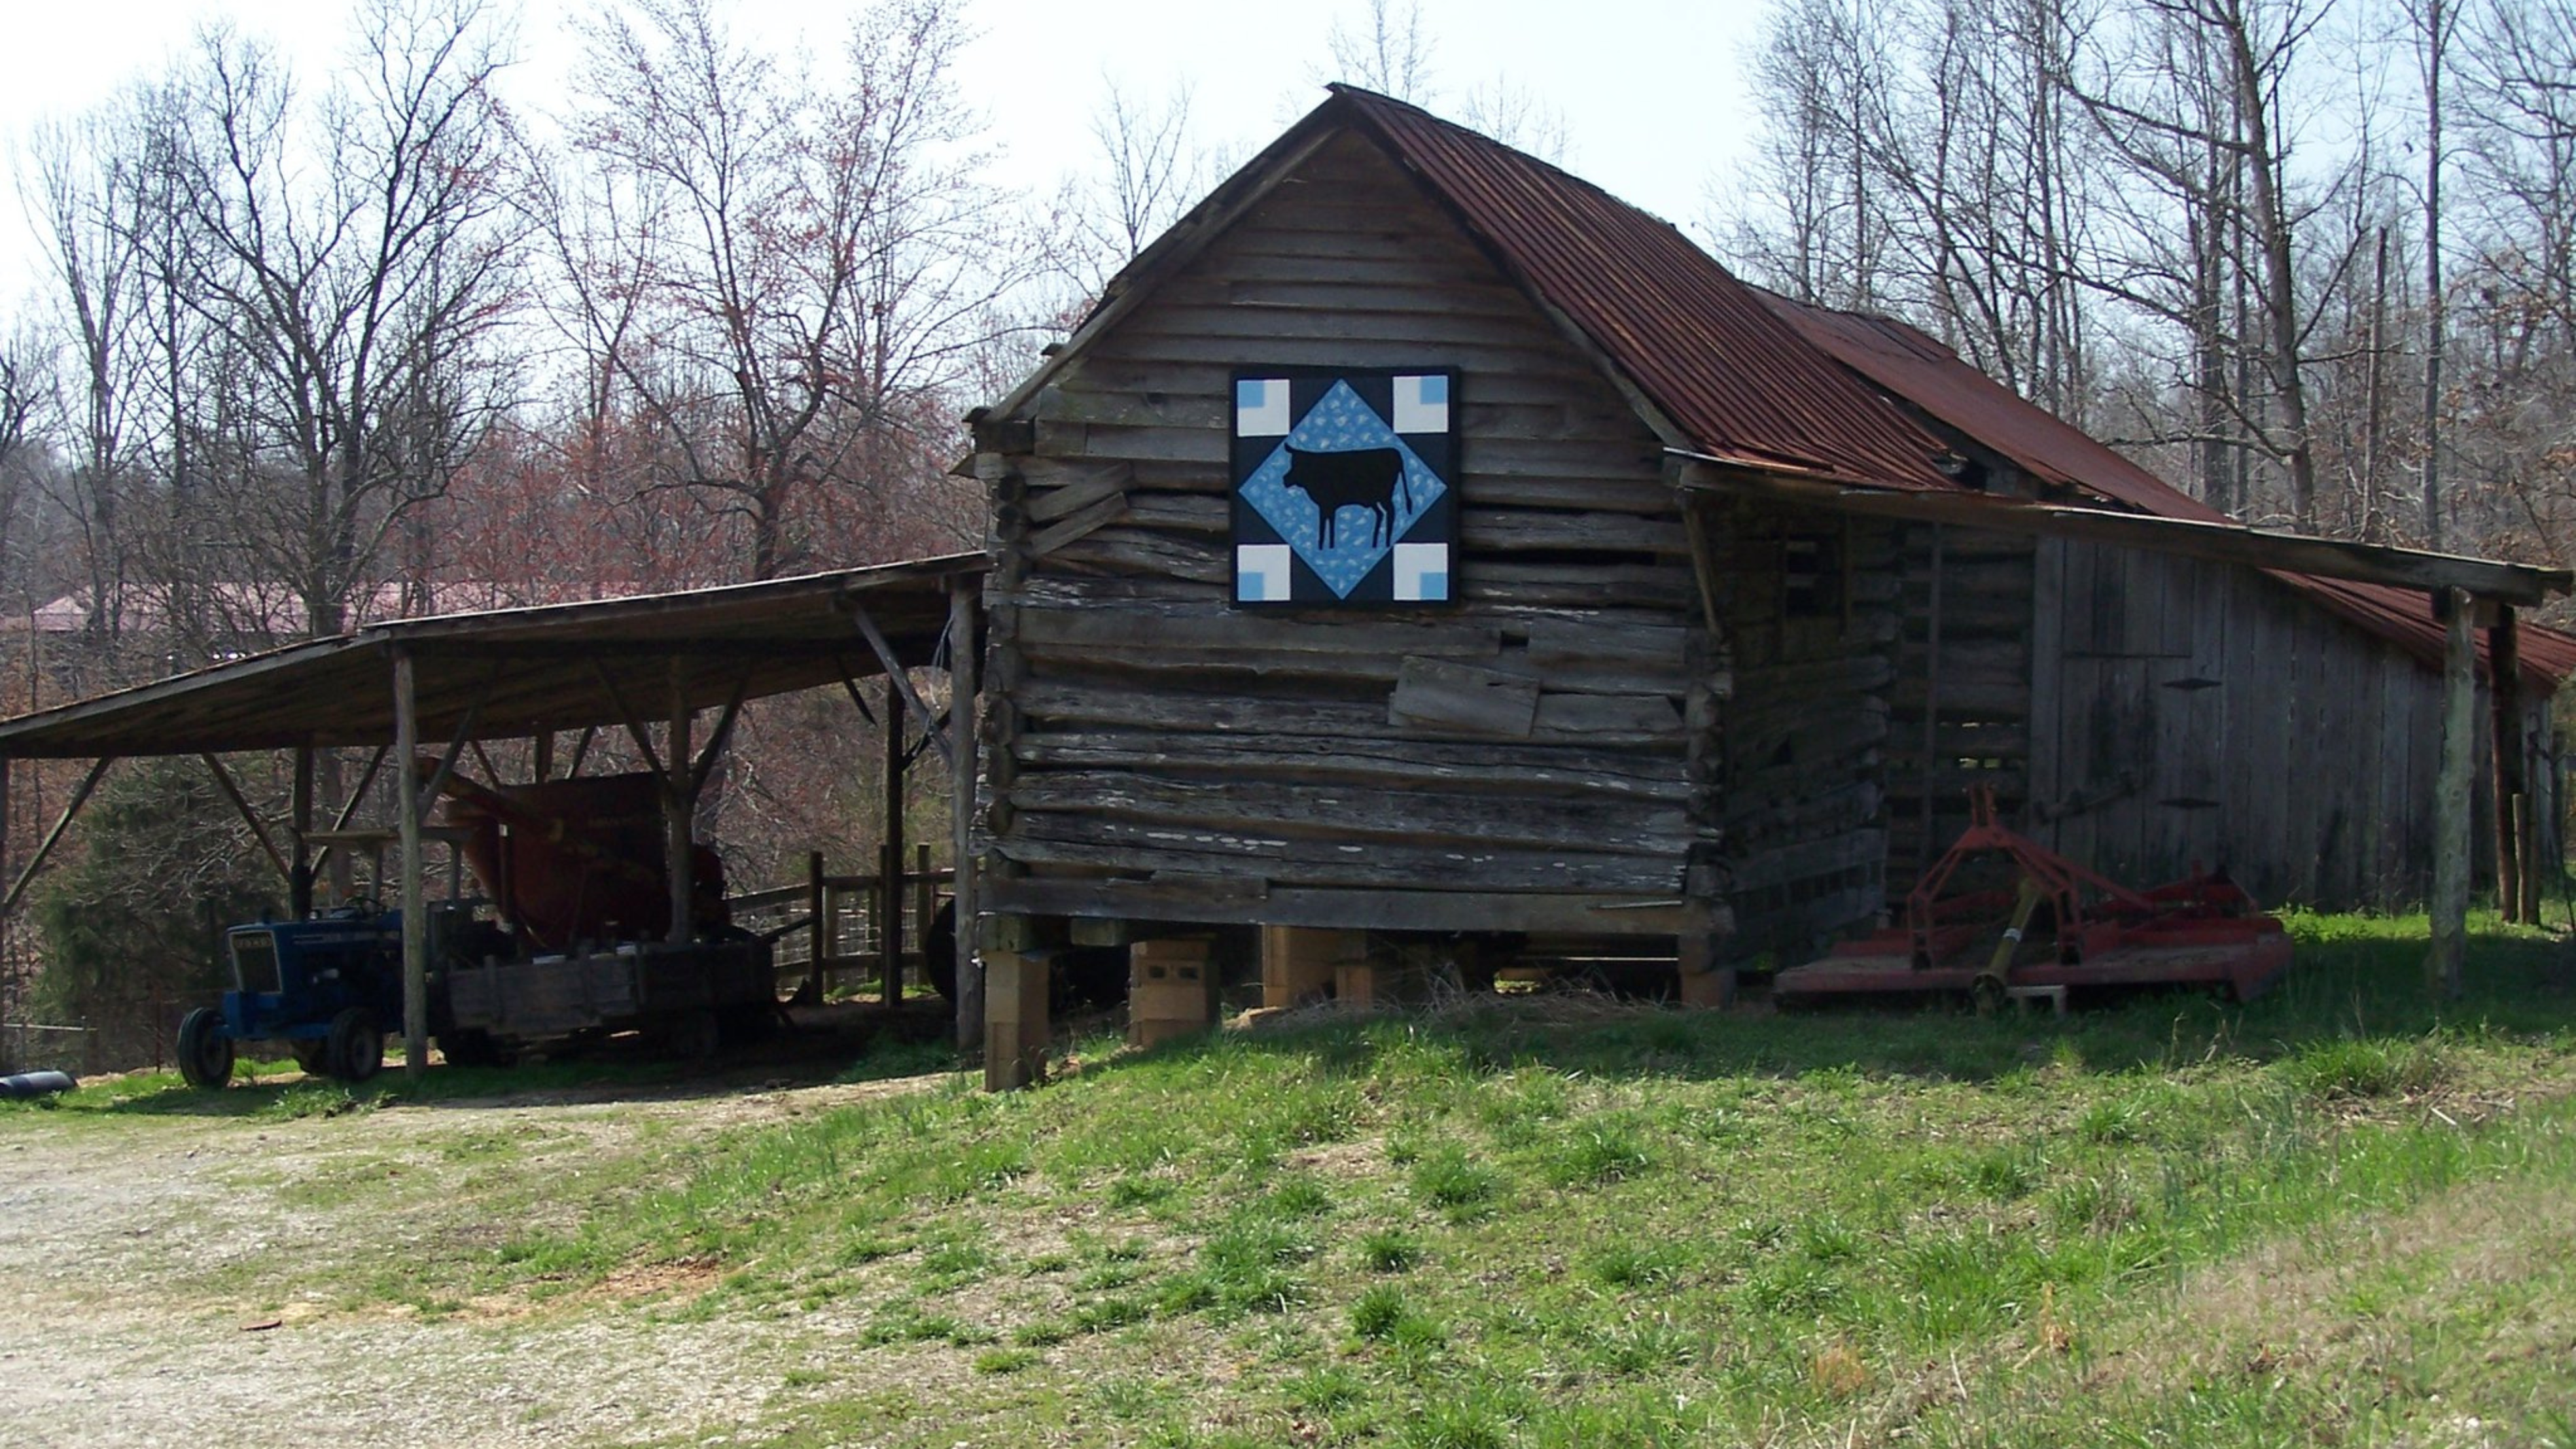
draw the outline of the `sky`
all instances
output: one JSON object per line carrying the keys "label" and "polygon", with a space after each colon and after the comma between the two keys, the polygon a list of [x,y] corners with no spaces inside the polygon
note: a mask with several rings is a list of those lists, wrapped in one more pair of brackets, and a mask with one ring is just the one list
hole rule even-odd
{"label": "sky", "polygon": [[[1704,194],[1749,155],[1752,118],[1737,82],[1761,12],[1758,0],[1600,0],[1580,7],[1539,0],[1418,0],[1423,31],[1432,48],[1433,109],[1456,113],[1468,92],[1502,85],[1536,98],[1563,119],[1563,166],[1688,229],[1704,214]],[[1144,99],[1186,81],[1199,145],[1241,160],[1323,98],[1331,26],[1364,27],[1366,0],[1277,0],[1261,5],[1216,0],[962,0],[976,37],[958,70],[963,92],[989,118],[1000,180],[1042,194],[1093,162],[1092,116],[1111,82]],[[19,196],[19,153],[30,127],[97,107],[128,83],[160,72],[204,21],[222,20],[281,45],[309,86],[336,64],[348,46],[345,0],[16,0],[0,58],[0,316],[41,285],[41,265]],[[493,0],[519,18],[509,98],[520,110],[545,110],[559,92],[574,48],[562,21],[577,8],[544,0]],[[832,47],[858,6],[847,0],[732,0],[722,10],[746,35]]]}

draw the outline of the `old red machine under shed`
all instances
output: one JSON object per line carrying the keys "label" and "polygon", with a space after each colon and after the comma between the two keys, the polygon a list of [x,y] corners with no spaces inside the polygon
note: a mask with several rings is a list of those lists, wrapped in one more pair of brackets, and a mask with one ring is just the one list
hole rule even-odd
{"label": "old red machine under shed", "polygon": [[[1776,1000],[1927,991],[1967,993],[1988,1007],[2014,995],[2075,989],[2174,985],[2227,987],[2239,1001],[2257,997],[2290,962],[2291,944],[2280,922],[2264,914],[2221,872],[2207,872],[2142,892],[2113,883],[1997,822],[1991,790],[1972,796],[1972,825],[1924,874],[1907,897],[1905,923],[1838,946],[1822,960],[1780,972],[1772,988]],[[1946,894],[1972,863],[1991,858],[2009,866],[2009,883]]]}

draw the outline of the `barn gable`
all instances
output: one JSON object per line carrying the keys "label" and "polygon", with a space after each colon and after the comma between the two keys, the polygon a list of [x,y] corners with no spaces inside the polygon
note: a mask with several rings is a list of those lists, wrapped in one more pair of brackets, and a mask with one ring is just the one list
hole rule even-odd
{"label": "barn gable", "polygon": [[[1662,472],[1663,442],[1612,382],[1372,137],[1345,128],[1317,140],[1214,235],[1177,258],[1013,403],[979,422],[986,442],[1024,443],[979,458],[995,485],[1001,566],[990,593],[997,714],[989,834],[1004,871],[987,889],[992,908],[1348,924],[1672,930],[1687,863],[1715,847],[1708,781],[1692,780],[1692,720],[1710,744],[1725,667],[1705,636],[1680,507]],[[1457,602],[1389,615],[1252,613],[1231,607],[1226,429],[1236,368],[1304,366],[1455,368],[1463,460]]]}

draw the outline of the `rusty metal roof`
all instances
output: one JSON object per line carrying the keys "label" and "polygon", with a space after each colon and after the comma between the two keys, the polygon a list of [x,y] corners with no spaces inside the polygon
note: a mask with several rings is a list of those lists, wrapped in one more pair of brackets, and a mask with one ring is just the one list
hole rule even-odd
{"label": "rusty metal roof", "polygon": [[1938,465],[1951,454],[1948,445],[1855,383],[1770,312],[1759,296],[1673,226],[1554,166],[1388,97],[1338,84],[1325,110],[1337,108],[1381,139],[1525,288],[1582,333],[1607,363],[1683,435],[1666,441],[1760,468],[1803,472],[1881,487],[1943,490],[1954,486]]}
{"label": "rusty metal roof", "polygon": [[[2142,466],[1999,384],[1932,337],[1893,319],[1822,308],[1759,292],[1774,312],[1812,342],[1884,390],[2010,461],[2043,483],[2161,517],[2232,525],[2226,514],[2174,488]],[[2444,625],[2432,616],[2429,597],[2420,591],[2277,570],[2265,571],[2343,617],[2437,665],[2444,648]],[[2553,690],[2576,672],[2576,636],[2529,625],[2519,639],[2523,669]],[[2482,635],[2477,643],[2482,663],[2487,643]]]}

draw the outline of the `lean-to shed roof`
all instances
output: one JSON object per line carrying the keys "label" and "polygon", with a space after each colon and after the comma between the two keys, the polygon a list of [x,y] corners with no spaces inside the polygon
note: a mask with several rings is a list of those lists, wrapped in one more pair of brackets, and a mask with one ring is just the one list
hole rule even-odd
{"label": "lean-to shed roof", "polygon": [[459,733],[478,739],[668,718],[674,700],[697,710],[882,672],[881,662],[855,621],[861,608],[904,664],[928,663],[948,627],[949,589],[984,572],[988,559],[973,553],[709,589],[385,622],[0,722],[0,756],[82,758],[387,743],[395,736],[389,660],[397,649],[413,656],[421,737],[436,745]]}
{"label": "lean-to shed roof", "polygon": [[[1763,292],[1772,309],[1814,344],[1891,394],[2012,462],[2039,482],[2166,518],[2227,524],[2227,515],[2169,485],[2132,460],[2004,387],[1932,337],[1893,319],[1816,307]],[[2443,649],[2443,628],[2420,591],[2269,569],[2275,577],[2323,606],[2422,658],[2438,663]],[[2554,690],[2576,671],[2576,637],[2545,628],[2528,627],[2520,640],[2522,666]]]}

